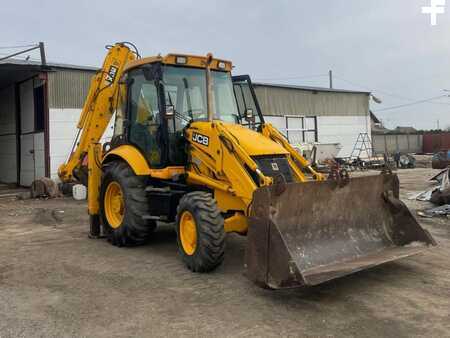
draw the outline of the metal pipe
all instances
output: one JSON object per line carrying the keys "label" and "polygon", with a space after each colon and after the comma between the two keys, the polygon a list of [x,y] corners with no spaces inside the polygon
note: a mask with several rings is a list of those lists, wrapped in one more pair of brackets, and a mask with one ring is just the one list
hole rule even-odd
{"label": "metal pipe", "polygon": [[5,57],[0,58],[0,61],[2,61],[18,55],[34,50],[40,48],[40,46],[39,45],[35,45],[37,46],[18,52],[14,53]]}
{"label": "metal pipe", "polygon": [[207,105],[208,121],[212,122],[214,117],[214,108],[213,85],[211,75],[211,71],[210,67],[213,57],[211,53],[207,53],[206,68],[206,75],[207,97]]}

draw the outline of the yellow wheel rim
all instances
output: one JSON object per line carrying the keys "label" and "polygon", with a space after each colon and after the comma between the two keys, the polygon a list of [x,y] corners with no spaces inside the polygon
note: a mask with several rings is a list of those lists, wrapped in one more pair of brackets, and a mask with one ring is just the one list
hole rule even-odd
{"label": "yellow wheel rim", "polygon": [[181,242],[184,252],[188,255],[193,255],[196,249],[197,245],[197,232],[195,220],[192,214],[188,211],[184,211],[181,216],[180,221],[179,229]]}
{"label": "yellow wheel rim", "polygon": [[110,226],[115,229],[119,227],[122,223],[124,215],[124,209],[125,205],[121,186],[116,182],[111,182],[108,186],[105,193],[104,202],[105,215]]}

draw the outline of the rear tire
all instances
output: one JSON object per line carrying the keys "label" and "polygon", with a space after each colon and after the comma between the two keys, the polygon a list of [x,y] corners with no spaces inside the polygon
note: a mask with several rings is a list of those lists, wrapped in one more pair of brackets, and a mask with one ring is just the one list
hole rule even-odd
{"label": "rear tire", "polygon": [[[225,244],[225,239],[224,220],[217,206],[216,202],[209,193],[203,192],[192,192],[183,196],[180,201],[177,210],[176,228],[179,251],[183,261],[188,268],[194,272],[208,272],[213,270],[221,264],[224,258]],[[186,235],[182,235],[186,227],[186,222],[193,225],[195,229],[194,239],[190,242],[186,243]]]}
{"label": "rear tire", "polygon": [[[100,211],[104,232],[107,237],[109,242],[116,246],[133,246],[145,243],[148,239],[156,227],[156,222],[144,220],[142,216],[149,213],[149,202],[145,192],[146,180],[146,176],[137,176],[126,162],[119,161],[107,164],[104,168],[100,193]],[[111,201],[115,199],[121,200],[120,207],[115,207],[121,211],[114,210],[115,206],[111,207]],[[118,192],[119,190],[122,198],[115,197],[110,195]]]}

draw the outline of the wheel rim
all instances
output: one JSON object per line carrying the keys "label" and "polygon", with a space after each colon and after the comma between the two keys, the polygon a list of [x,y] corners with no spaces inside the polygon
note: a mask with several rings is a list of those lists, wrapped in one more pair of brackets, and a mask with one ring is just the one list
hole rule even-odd
{"label": "wheel rim", "polygon": [[119,227],[122,223],[124,215],[124,210],[125,206],[122,189],[118,182],[111,182],[108,186],[105,193],[104,204],[105,212],[107,220],[110,226],[115,229]]}
{"label": "wheel rim", "polygon": [[188,255],[193,255],[196,249],[197,245],[197,232],[195,220],[192,214],[188,211],[184,211],[181,216],[180,221],[180,231],[179,229],[181,242],[184,252]]}

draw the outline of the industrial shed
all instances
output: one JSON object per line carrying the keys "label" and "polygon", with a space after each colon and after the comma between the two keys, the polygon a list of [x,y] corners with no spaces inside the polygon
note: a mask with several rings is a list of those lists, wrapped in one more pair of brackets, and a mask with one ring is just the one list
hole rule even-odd
{"label": "industrial shed", "polygon": [[261,83],[254,83],[255,91],[266,121],[271,123],[284,133],[292,144],[298,144],[315,142],[326,143],[340,143],[342,148],[338,156],[343,157],[350,156],[360,133],[371,134],[371,124],[369,112],[369,104],[370,92],[364,92],[314,87],[285,85]]}
{"label": "industrial shed", "polygon": [[34,179],[44,176],[50,177],[57,177],[58,166],[66,159],[76,133],[76,125],[89,87],[90,81],[96,70],[95,68],[48,63],[44,65],[37,62],[8,59],[0,64],[0,183],[14,183],[24,186],[29,186]]}
{"label": "industrial shed", "polygon": [[[37,62],[9,59],[0,63],[0,182],[28,186],[37,178],[44,176],[56,178],[58,168],[67,158],[77,131],[76,127],[92,77],[98,69],[91,67],[51,63],[43,65]],[[262,110],[268,122],[272,123],[284,133],[293,144],[309,142],[340,143],[343,147],[339,156],[350,156],[359,133],[370,133],[369,102],[369,93],[321,88],[255,83],[255,88]],[[107,139],[112,133],[112,123],[103,137]]]}

